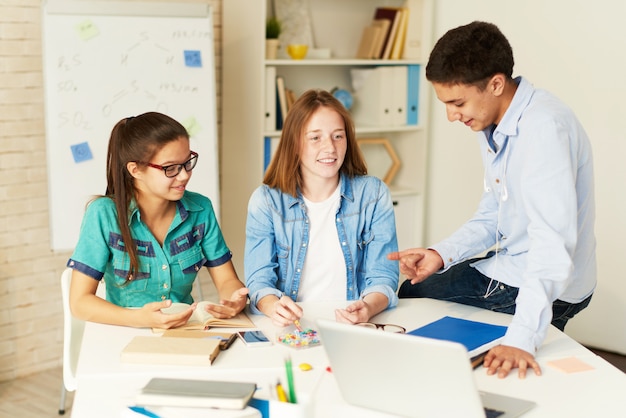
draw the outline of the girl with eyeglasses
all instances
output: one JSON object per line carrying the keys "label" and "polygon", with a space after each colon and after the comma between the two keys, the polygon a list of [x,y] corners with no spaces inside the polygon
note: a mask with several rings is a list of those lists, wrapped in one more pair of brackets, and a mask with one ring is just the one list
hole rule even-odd
{"label": "girl with eyeglasses", "polygon": [[[107,187],[105,195],[94,198],[87,206],[78,242],[67,265],[73,269],[70,291],[70,303],[73,315],[82,320],[135,327],[170,328],[185,325],[195,308],[191,294],[194,281],[201,267],[207,267],[220,297],[219,304],[207,306],[207,311],[217,318],[232,318],[245,307],[248,291],[238,277],[231,260],[232,255],[225,242],[209,199],[186,189],[199,155],[190,150],[189,134],[180,123],[168,116],[155,112],[149,112],[138,116],[121,119],[112,130],[107,153]],[[192,306],[183,312],[171,314],[161,312],[175,302],[188,303]],[[100,280],[106,282],[106,301],[95,295]]]}

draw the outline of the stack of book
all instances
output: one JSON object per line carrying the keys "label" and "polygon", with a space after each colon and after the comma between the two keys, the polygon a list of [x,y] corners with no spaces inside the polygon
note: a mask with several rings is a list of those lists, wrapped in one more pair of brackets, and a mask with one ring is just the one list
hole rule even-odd
{"label": "stack of book", "polygon": [[363,30],[356,57],[362,59],[382,59],[421,58],[421,29],[420,25],[421,5],[421,0],[406,0],[403,7],[376,7],[372,21]]}
{"label": "stack of book", "polygon": [[[200,380],[169,378],[152,378],[135,398],[138,405],[197,407],[227,409],[245,409],[257,389],[255,382],[229,381]],[[207,416],[214,415],[217,411],[213,413],[207,411]]]}
{"label": "stack of book", "polygon": [[276,67],[266,67],[266,88],[267,94],[265,95],[266,99],[265,112],[265,130],[270,131],[281,130],[288,111],[296,100],[296,96],[293,90],[286,87],[284,77],[276,74]]}

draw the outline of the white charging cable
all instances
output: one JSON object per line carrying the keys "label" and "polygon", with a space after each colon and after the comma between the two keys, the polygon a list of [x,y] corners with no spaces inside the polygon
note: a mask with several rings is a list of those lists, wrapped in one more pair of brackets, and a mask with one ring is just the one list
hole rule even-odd
{"label": "white charging cable", "polygon": [[[497,221],[495,235],[495,246],[494,275],[496,275],[498,267],[498,255],[500,251],[500,245],[499,228],[502,203],[508,201],[508,192],[506,178],[506,172],[510,148],[510,144],[506,143],[506,148],[504,158],[505,158],[502,176],[502,188],[499,194],[498,204]],[[490,281],[483,297],[487,298],[493,294],[497,290],[500,282],[496,280],[494,286],[494,279],[490,277]],[[488,186],[485,173],[483,180],[485,192],[490,193],[492,189]]]}

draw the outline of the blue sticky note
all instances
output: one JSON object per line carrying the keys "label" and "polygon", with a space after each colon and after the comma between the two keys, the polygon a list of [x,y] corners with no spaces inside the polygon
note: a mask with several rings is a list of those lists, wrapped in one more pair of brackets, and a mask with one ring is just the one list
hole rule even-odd
{"label": "blue sticky note", "polygon": [[86,161],[93,159],[93,156],[88,143],[86,142],[76,144],[71,146],[71,151],[75,162],[78,163]]}
{"label": "blue sticky note", "polygon": [[185,50],[184,53],[185,61],[185,65],[188,67],[202,67],[202,64],[201,51],[197,50]]}

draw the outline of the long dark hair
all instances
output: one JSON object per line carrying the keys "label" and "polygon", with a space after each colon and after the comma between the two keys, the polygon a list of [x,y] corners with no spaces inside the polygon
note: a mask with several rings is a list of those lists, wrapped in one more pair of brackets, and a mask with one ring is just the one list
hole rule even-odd
{"label": "long dark hair", "polygon": [[150,161],[155,154],[165,145],[181,138],[190,139],[186,129],[178,122],[169,116],[155,112],[148,112],[135,117],[124,118],[117,123],[112,130],[108,146],[106,170],[107,184],[105,196],[112,199],[115,203],[119,226],[121,233],[124,247],[130,258],[130,265],[127,280],[131,280],[139,269],[137,249],[132,236],[129,225],[130,206],[135,194],[134,180],[127,168],[128,162]]}

